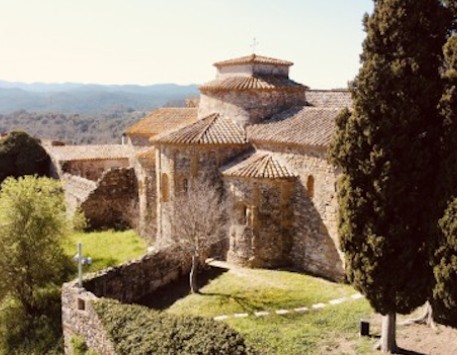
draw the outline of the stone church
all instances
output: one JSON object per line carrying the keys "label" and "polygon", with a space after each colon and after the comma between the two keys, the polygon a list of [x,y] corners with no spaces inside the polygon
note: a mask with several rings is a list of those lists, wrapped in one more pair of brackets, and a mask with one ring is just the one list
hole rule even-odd
{"label": "stone church", "polygon": [[226,257],[230,262],[255,267],[291,267],[333,279],[341,279],[343,275],[342,256],[338,248],[336,183],[337,171],[327,160],[327,151],[335,125],[335,119],[342,108],[351,106],[349,92],[342,90],[313,90],[288,78],[291,62],[253,54],[248,56],[218,62],[213,65],[217,68],[216,79],[200,86],[200,98],[189,101],[186,108],[158,108],[125,131],[123,145],[101,146],[49,146],[57,175],[63,178],[69,205],[82,208],[93,226],[100,226],[110,220],[135,226],[141,234],[157,241],[170,239],[174,196],[187,188],[190,181],[203,175],[212,177],[219,186],[223,186],[225,198],[231,201],[230,227],[227,232]]}

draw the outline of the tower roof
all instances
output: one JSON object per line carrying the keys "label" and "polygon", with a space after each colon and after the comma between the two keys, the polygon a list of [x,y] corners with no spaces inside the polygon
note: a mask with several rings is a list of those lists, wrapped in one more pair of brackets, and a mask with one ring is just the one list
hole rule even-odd
{"label": "tower roof", "polygon": [[244,77],[240,76],[226,77],[220,78],[204,84],[199,87],[202,92],[209,91],[225,91],[223,90],[234,91],[259,90],[286,90],[290,91],[299,90],[305,90],[306,87],[286,77],[272,75],[268,76],[248,76]]}
{"label": "tower roof", "polygon": [[296,176],[288,170],[286,166],[282,164],[270,154],[260,153],[255,153],[247,159],[239,163],[224,170],[223,175],[227,176],[253,178],[267,178],[271,179],[290,178]]}
{"label": "tower roof", "polygon": [[155,139],[151,140],[154,142],[172,144],[196,144],[200,145],[207,144],[246,144],[247,142],[244,131],[234,122],[230,119],[222,117],[218,114],[214,113],[194,123],[167,134],[159,136]]}
{"label": "tower roof", "polygon": [[274,58],[252,54],[251,55],[222,61],[214,63],[214,66],[219,67],[236,65],[249,64],[266,64],[284,66],[292,66],[293,64],[292,62]]}

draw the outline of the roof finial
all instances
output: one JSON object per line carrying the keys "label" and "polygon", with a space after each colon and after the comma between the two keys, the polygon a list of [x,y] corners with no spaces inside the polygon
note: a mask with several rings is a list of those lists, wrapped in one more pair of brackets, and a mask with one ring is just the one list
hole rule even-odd
{"label": "roof finial", "polygon": [[252,53],[255,54],[256,47],[260,44],[259,43],[256,39],[256,37],[254,37],[251,45],[250,46],[252,49]]}

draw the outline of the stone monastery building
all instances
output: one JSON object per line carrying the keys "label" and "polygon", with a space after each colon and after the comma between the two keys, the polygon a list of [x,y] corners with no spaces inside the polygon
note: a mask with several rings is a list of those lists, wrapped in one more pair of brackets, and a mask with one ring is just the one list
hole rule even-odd
{"label": "stone monastery building", "polygon": [[231,202],[230,227],[227,231],[225,256],[230,262],[257,267],[272,267],[289,266],[333,279],[341,279],[343,274],[342,257],[338,249],[336,183],[337,171],[327,160],[327,150],[335,125],[335,118],[341,109],[351,105],[349,92],[336,90],[331,91],[313,90],[288,78],[291,62],[252,54],[248,56],[214,63],[217,70],[216,79],[200,86],[200,97],[197,103],[193,101],[185,108],[158,108],[125,131],[124,145],[98,146],[50,146],[49,150],[55,162],[55,172],[64,180],[68,203],[72,208],[81,207],[93,227],[116,223],[134,226],[152,241],[165,241],[171,239],[174,196],[187,189],[191,180],[201,176],[210,176],[218,186],[223,186],[223,196]]}

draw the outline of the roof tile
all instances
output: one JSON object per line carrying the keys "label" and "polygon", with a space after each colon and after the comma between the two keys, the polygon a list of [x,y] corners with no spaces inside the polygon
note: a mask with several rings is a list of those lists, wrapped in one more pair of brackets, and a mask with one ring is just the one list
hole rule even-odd
{"label": "roof tile", "polygon": [[228,77],[214,80],[200,86],[200,90],[203,92],[211,91],[232,90],[244,91],[251,90],[305,90],[306,87],[284,76],[276,76],[272,75],[270,76],[247,76],[249,77],[240,76]]}
{"label": "roof tile", "polygon": [[249,141],[260,143],[267,142],[281,144],[289,144],[309,146],[325,147],[329,144],[335,128],[335,119],[341,109],[329,108],[317,108],[306,106],[304,107],[296,107],[280,113],[274,116],[269,120],[263,123],[250,126],[247,127],[247,136]]}
{"label": "roof tile", "polygon": [[151,141],[154,141],[152,142],[178,144],[246,144],[247,142],[244,131],[235,123],[230,119],[222,117],[218,114],[212,114],[196,122],[175,131],[159,136]]}
{"label": "roof tile", "polygon": [[144,118],[128,128],[125,132],[129,137],[133,135],[151,137],[186,125],[197,120],[197,108],[160,108],[151,112]]}
{"label": "roof tile", "polygon": [[349,90],[307,90],[306,93],[306,99],[309,105],[317,107],[341,108],[346,107],[352,107],[352,101],[351,94]]}
{"label": "roof tile", "polygon": [[288,170],[286,166],[282,164],[271,155],[263,153],[255,153],[247,159],[235,165],[225,169],[222,173],[226,176],[257,178],[270,178],[268,179],[287,178],[296,176]]}
{"label": "roof tile", "polygon": [[95,160],[118,159],[128,159],[132,153],[131,147],[124,145],[66,145],[62,146],[52,146],[48,147],[49,154],[57,160],[60,161]]}
{"label": "roof tile", "polygon": [[214,63],[214,66],[218,67],[234,65],[247,64],[267,64],[287,66],[292,66],[293,64],[292,62],[284,60],[268,57],[253,54],[241,57],[227,60],[221,61]]}

